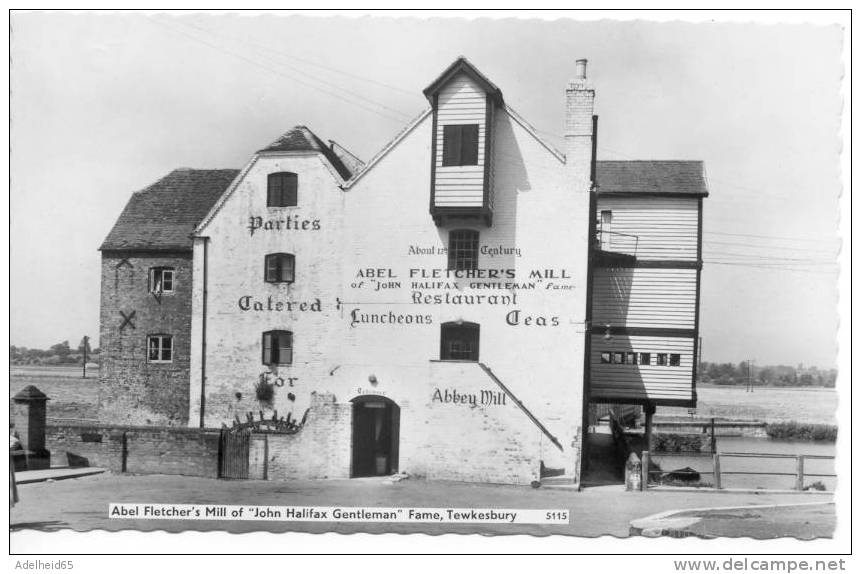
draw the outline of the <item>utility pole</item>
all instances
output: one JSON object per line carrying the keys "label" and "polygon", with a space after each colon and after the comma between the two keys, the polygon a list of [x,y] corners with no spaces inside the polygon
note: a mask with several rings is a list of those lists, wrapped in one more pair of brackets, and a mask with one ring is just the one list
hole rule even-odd
{"label": "utility pole", "polygon": [[86,379],[86,368],[88,359],[89,337],[85,335],[82,342],[83,344],[83,373],[82,378]]}
{"label": "utility pole", "polygon": [[752,377],[752,363],[753,359],[748,359],[747,364],[748,362],[748,392],[753,392]]}

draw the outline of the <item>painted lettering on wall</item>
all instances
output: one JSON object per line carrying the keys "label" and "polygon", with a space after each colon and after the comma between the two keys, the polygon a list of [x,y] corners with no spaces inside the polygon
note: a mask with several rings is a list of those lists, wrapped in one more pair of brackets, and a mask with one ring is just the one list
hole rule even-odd
{"label": "painted lettering on wall", "polygon": [[322,305],[319,298],[312,301],[301,302],[289,301],[281,301],[269,296],[263,300],[259,300],[249,295],[239,297],[238,306],[241,311],[291,312],[293,311],[308,312],[322,312]]}
{"label": "painted lettering on wall", "polygon": [[282,377],[277,374],[270,371],[265,371],[259,374],[259,380],[264,383],[273,385],[277,387],[294,387],[299,378],[297,377]]}
{"label": "painted lettering on wall", "polygon": [[260,216],[250,216],[248,226],[249,232],[252,237],[257,230],[269,231],[315,231],[321,229],[321,223],[319,219],[303,219],[298,215],[292,215],[284,218],[274,219],[265,219]]}
{"label": "painted lettering on wall", "polygon": [[374,324],[383,325],[429,325],[433,323],[431,315],[408,314],[396,313],[392,311],[371,313],[362,312],[361,308],[354,308],[350,313],[350,327],[354,328],[360,325]]}
{"label": "painted lettering on wall", "polygon": [[507,396],[504,391],[498,390],[482,390],[477,393],[459,393],[456,388],[452,389],[447,388],[442,390],[436,388],[432,395],[432,402],[437,402],[443,404],[463,405],[473,408],[480,406],[502,406],[507,405]]}
{"label": "painted lettering on wall", "polygon": [[548,317],[540,315],[530,315],[524,314],[521,310],[517,309],[509,312],[506,316],[506,322],[508,325],[515,326],[521,325],[526,326],[536,326],[543,327],[550,326],[555,327],[560,325],[559,316],[554,316]]}

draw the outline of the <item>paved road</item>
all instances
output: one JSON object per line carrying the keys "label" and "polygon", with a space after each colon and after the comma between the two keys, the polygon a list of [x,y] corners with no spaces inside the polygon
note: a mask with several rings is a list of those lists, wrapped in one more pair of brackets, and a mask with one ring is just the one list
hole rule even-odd
{"label": "paved road", "polygon": [[[660,492],[636,493],[623,491],[618,487],[596,487],[580,492],[522,487],[408,480],[388,485],[380,479],[272,482],[264,481],[233,481],[161,475],[142,476],[102,474],[75,479],[20,485],[19,491],[21,502],[12,509],[10,519],[13,532],[31,528],[46,531],[65,529],[84,531],[95,529],[115,530],[132,529],[143,531],[224,530],[237,533],[254,531],[355,532],[529,534],[541,535],[562,534],[592,537],[608,534],[623,537],[628,536],[630,520],[673,509],[778,504],[832,500],[828,495]],[[570,509],[572,518],[569,525],[497,525],[330,523],[108,519],[107,509],[110,502],[329,506],[530,508],[537,509]],[[833,520],[820,516],[826,526],[818,532],[830,536],[833,531]],[[760,536],[767,538],[776,535],[764,525]]]}

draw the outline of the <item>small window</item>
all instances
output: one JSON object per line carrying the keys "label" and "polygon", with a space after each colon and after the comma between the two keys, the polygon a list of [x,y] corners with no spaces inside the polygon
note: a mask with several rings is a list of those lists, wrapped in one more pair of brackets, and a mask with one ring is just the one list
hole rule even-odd
{"label": "small window", "polygon": [[443,126],[443,151],[442,166],[478,165],[478,141],[479,127],[477,123],[468,125],[449,125]]}
{"label": "small window", "polygon": [[173,349],[172,336],[168,335],[150,335],[147,337],[148,363],[168,363],[172,362],[173,355],[172,351]]}
{"label": "small window", "polygon": [[600,362],[603,364],[609,364],[611,361],[611,353],[609,352],[601,352],[600,357]]}
{"label": "small window", "polygon": [[612,210],[602,210],[600,213],[599,235],[600,241],[600,248],[603,250],[608,250],[611,248],[612,226]]}
{"label": "small window", "polygon": [[292,332],[279,330],[274,330],[263,333],[263,358],[262,362],[267,365],[290,365],[293,361],[293,349]]}
{"label": "small window", "polygon": [[624,364],[625,354],[622,352],[613,352],[612,355],[612,363],[617,364]]}
{"label": "small window", "polygon": [[452,270],[473,270],[478,268],[479,236],[479,232],[474,230],[461,229],[449,231],[448,269]]}
{"label": "small window", "polygon": [[150,292],[156,294],[173,293],[174,289],[174,268],[170,267],[155,267],[150,269],[149,282],[149,288]]}
{"label": "small window", "polygon": [[475,361],[479,361],[479,339],[480,329],[479,325],[472,323],[444,323],[441,327],[441,341],[440,360],[454,360]]}
{"label": "small window", "polygon": [[656,356],[657,360],[656,364],[660,366],[666,366],[667,364],[667,354],[663,353],[658,353]]}
{"label": "small window", "polygon": [[297,174],[288,172],[273,173],[268,175],[267,200],[267,207],[286,207],[298,205],[298,179]]}
{"label": "small window", "polygon": [[265,282],[278,283],[282,282],[293,283],[295,276],[295,259],[294,255],[285,253],[276,253],[266,255],[265,260]]}
{"label": "small window", "polygon": [[637,364],[637,354],[634,352],[627,352],[626,355],[626,361],[624,361],[628,364],[635,365]]}
{"label": "small window", "polygon": [[639,353],[639,364],[642,365],[650,365],[651,361],[651,354],[649,353]]}
{"label": "small window", "polygon": [[672,366],[680,366],[680,354],[670,354],[669,359],[669,365]]}

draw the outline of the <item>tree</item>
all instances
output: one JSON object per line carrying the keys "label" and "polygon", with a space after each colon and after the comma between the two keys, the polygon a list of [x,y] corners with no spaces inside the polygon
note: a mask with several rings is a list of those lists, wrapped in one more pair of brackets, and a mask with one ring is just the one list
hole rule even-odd
{"label": "tree", "polygon": [[71,348],[70,348],[68,340],[51,346],[50,350],[53,354],[58,355],[61,357],[65,357],[71,353]]}

